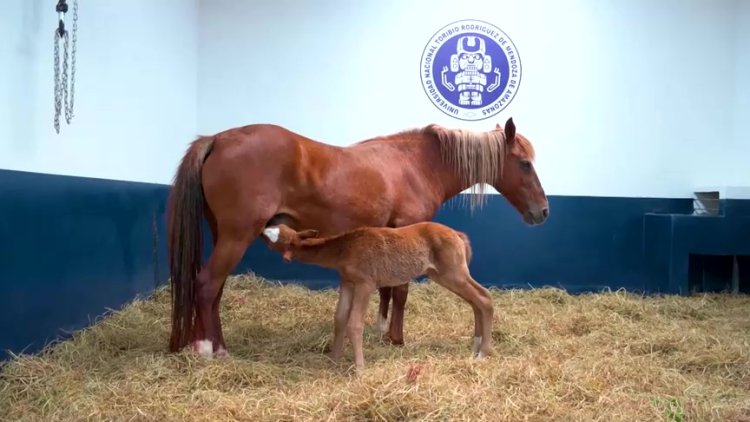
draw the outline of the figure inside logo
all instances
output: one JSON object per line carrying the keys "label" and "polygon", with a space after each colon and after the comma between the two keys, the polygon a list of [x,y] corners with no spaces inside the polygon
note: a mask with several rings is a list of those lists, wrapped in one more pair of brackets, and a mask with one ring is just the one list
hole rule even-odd
{"label": "figure inside logo", "polygon": [[[451,55],[450,64],[450,72],[456,72],[454,79],[455,85],[448,80],[447,72],[449,71],[448,67],[444,66],[441,73],[442,85],[452,92],[458,87],[460,105],[482,105],[482,94],[486,88],[487,92],[492,92],[500,86],[501,76],[499,68],[492,69],[492,58],[486,52],[485,40],[481,37],[472,35],[459,37],[457,44],[456,53]],[[495,74],[494,82],[487,86],[487,74]]]}

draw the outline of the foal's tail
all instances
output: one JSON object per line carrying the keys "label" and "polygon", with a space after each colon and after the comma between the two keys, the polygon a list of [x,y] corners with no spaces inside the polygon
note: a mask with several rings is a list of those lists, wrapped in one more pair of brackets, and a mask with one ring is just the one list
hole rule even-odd
{"label": "foal's tail", "polygon": [[473,253],[470,242],[468,237],[465,233],[461,232],[457,232],[458,236],[463,240],[465,246],[465,250],[467,265],[471,262],[472,257]]}
{"label": "foal's tail", "polygon": [[201,264],[203,240],[202,235],[202,220],[204,209],[204,199],[201,181],[201,168],[213,145],[213,137],[198,137],[188,148],[178,168],[173,181],[173,187],[170,194],[167,212],[167,230],[169,263],[171,278],[172,323],[169,350],[176,353],[188,343],[193,329],[194,297],[194,283]]}

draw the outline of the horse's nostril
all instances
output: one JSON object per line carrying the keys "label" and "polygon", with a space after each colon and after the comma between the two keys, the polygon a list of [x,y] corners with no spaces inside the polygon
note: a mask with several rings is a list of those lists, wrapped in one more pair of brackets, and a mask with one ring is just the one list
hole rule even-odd
{"label": "horse's nostril", "polygon": [[547,218],[549,214],[549,210],[548,208],[544,208],[542,211],[542,214],[544,218]]}

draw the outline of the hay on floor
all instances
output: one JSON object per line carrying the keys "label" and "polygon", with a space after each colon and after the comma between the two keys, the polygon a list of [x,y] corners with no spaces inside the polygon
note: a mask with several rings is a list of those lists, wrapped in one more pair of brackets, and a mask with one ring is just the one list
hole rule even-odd
{"label": "hay on floor", "polygon": [[412,284],[405,321],[406,347],[395,347],[381,343],[374,324],[378,296],[373,294],[365,335],[366,372],[358,379],[346,368],[353,362],[348,341],[343,362],[335,367],[325,356],[331,341],[336,291],[311,291],[298,286],[279,286],[251,276],[231,277],[222,302],[223,324],[231,358],[205,361],[187,353],[167,355],[169,291],[161,288],[150,300],[139,300],[37,356],[20,356],[0,367],[0,419],[32,421],[137,420],[169,421],[264,420],[453,420],[750,421],[750,299],[746,296],[644,297],[618,292],[572,296],[556,289],[493,291],[495,309],[494,356],[480,362],[469,358],[473,323],[469,305],[433,283]]}

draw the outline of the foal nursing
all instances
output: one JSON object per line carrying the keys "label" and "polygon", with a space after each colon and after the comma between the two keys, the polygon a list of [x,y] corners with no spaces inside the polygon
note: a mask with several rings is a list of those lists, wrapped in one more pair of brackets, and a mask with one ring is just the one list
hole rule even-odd
{"label": "foal nursing", "polygon": [[325,238],[319,238],[316,229],[297,232],[283,224],[266,228],[263,233],[271,249],[281,253],[285,263],[292,260],[337,270],[341,281],[334,321],[334,339],[330,357],[335,361],[342,356],[345,332],[351,341],[356,370],[364,368],[363,341],[364,319],[371,294],[378,288],[397,285],[393,280],[409,280],[425,274],[432,280],[456,294],[471,304],[474,312],[475,332],[472,352],[477,357],[489,355],[491,346],[491,327],[493,319],[493,307],[489,291],[471,277],[468,266],[472,253],[468,238],[463,234],[439,223],[425,222],[398,228],[374,227],[363,227]]}

